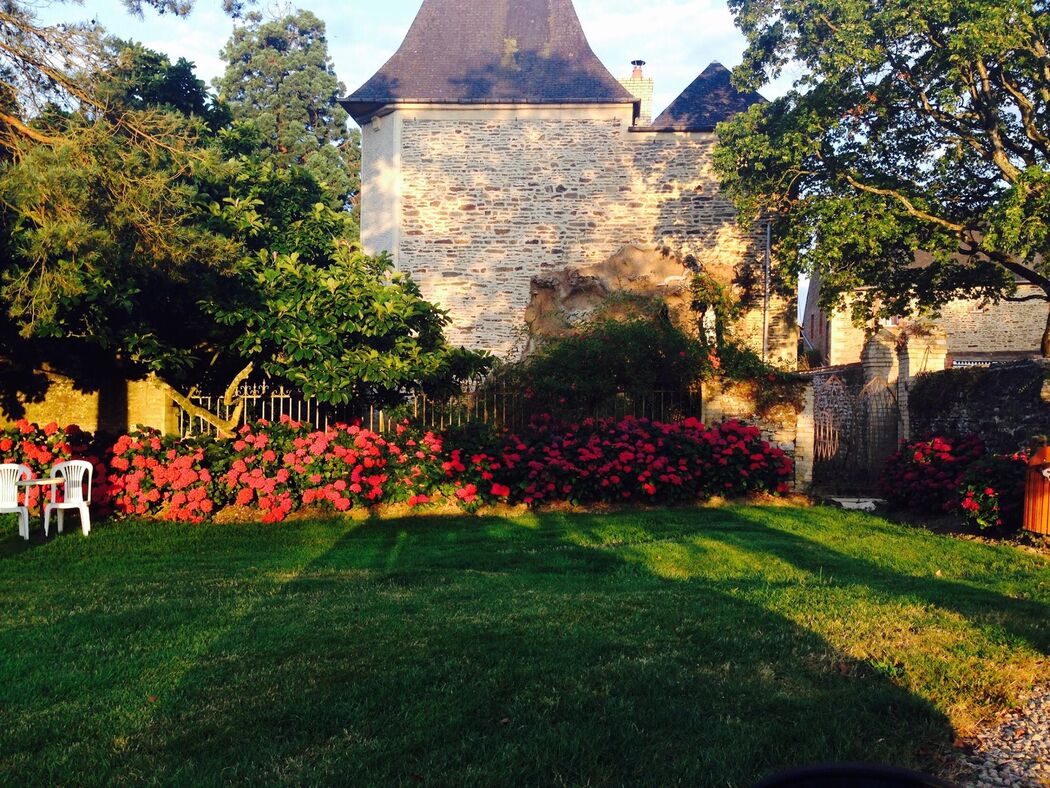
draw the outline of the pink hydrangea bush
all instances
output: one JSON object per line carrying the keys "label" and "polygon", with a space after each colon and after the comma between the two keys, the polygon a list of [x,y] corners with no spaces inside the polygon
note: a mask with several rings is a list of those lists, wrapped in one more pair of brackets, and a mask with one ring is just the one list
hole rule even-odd
{"label": "pink hydrangea bush", "polygon": [[[265,522],[279,522],[303,508],[340,512],[387,503],[403,503],[412,507],[451,502],[470,512],[485,504],[522,503],[532,506],[563,501],[583,504],[635,502],[654,503],[688,502],[714,495],[736,496],[758,491],[786,492],[793,470],[789,456],[762,440],[758,429],[735,421],[708,427],[693,418],[675,425],[639,420],[586,420],[568,425],[542,419],[517,434],[487,430],[470,438],[462,433],[434,434],[399,424],[389,434],[379,434],[356,425],[339,425],[323,432],[285,418],[277,423],[261,421],[242,427],[232,439],[176,438],[145,429],[120,437],[104,452],[91,448],[99,458],[96,484],[117,515],[201,523],[227,507],[248,508]],[[57,459],[86,455],[91,437],[71,428],[66,431],[26,424],[17,429],[22,438],[0,432],[0,449],[17,462],[28,457],[36,474]]]}
{"label": "pink hydrangea bush", "polygon": [[200,523],[210,518],[217,508],[212,473],[205,461],[205,448],[198,441],[177,439],[152,430],[144,430],[120,437],[113,445],[109,462],[109,484],[114,510],[118,515],[148,517],[174,521]]}
{"label": "pink hydrangea bush", "polygon": [[621,421],[587,419],[576,428],[560,431],[545,441],[528,442],[529,483],[525,489],[525,503],[569,497],[580,502],[688,502],[715,495],[736,496],[759,491],[786,492],[794,467],[785,452],[764,442],[758,429],[733,420],[707,428],[695,418],[672,424],[630,419]]}
{"label": "pink hydrangea bush", "polygon": [[1020,527],[1023,517],[1023,507],[1029,456],[1025,451],[1007,455],[992,455],[973,463],[962,477],[959,493],[959,506],[964,520],[982,529],[995,528],[1015,529]]}
{"label": "pink hydrangea bush", "polygon": [[933,513],[953,511],[958,504],[960,482],[967,469],[985,454],[985,445],[977,435],[958,437],[936,436],[903,444],[900,450],[888,459],[883,472],[882,489],[887,498],[894,506]]}
{"label": "pink hydrangea bush", "polygon": [[[33,479],[49,477],[53,466],[57,463],[74,459],[87,460],[93,464],[92,500],[103,515],[110,512],[110,498],[105,453],[90,434],[74,424],[61,429],[55,421],[42,426],[23,419],[8,428],[0,431],[0,462],[28,465]],[[39,512],[50,495],[50,489],[34,485],[28,489],[23,499],[33,512]],[[61,500],[61,487],[57,494]]]}

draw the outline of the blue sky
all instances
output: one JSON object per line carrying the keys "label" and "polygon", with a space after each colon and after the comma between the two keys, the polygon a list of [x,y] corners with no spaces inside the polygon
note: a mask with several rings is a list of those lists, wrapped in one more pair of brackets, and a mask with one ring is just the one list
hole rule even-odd
{"label": "blue sky", "polygon": [[[630,61],[639,57],[647,61],[646,73],[656,80],[655,110],[659,112],[712,61],[717,60],[731,67],[739,62],[745,42],[734,26],[724,0],[575,0],[576,8],[594,51],[617,77],[630,73]],[[141,20],[128,14],[119,0],[85,0],[79,5],[55,3],[40,8],[40,18],[47,22],[68,22],[94,19],[119,37],[135,39],[174,58],[185,57],[196,64],[199,76],[209,82],[224,69],[219,53],[234,24],[222,13],[220,0],[196,0],[197,7],[187,18],[179,19],[147,12]],[[337,75],[349,90],[355,89],[374,73],[399,45],[422,0],[304,0],[293,5],[310,10],[327,24],[330,51]],[[285,4],[260,5],[262,12],[275,15],[293,6]],[[763,91],[770,98],[783,92],[782,83]]]}

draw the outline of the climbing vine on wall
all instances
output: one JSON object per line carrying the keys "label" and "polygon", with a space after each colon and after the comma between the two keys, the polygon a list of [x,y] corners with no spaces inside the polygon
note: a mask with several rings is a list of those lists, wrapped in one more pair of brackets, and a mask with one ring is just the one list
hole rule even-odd
{"label": "climbing vine on wall", "polygon": [[732,387],[736,394],[754,403],[756,415],[763,419],[778,407],[789,406],[797,412],[802,409],[806,382],[793,372],[778,368],[765,361],[753,350],[733,337],[733,325],[741,313],[741,305],[728,286],[717,281],[709,273],[701,271],[694,274],[690,283],[691,309],[696,316],[697,333],[700,343],[708,351],[704,378],[719,377]]}

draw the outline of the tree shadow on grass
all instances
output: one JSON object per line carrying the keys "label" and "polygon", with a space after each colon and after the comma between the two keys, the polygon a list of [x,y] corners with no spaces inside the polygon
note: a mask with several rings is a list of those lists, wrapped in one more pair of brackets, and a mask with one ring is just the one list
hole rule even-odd
{"label": "tree shadow on grass", "polygon": [[[1029,646],[1045,655],[1050,654],[1050,605],[1037,599],[1009,596],[981,587],[974,582],[951,579],[952,569],[939,576],[936,562],[913,555],[909,573],[890,569],[873,556],[863,557],[848,554],[799,533],[814,531],[814,510],[777,510],[778,528],[773,528],[763,520],[762,510],[742,510],[735,513],[730,527],[704,530],[703,537],[744,550],[755,550],[756,536],[761,540],[760,552],[814,574],[818,573],[840,584],[862,587],[884,601],[910,599],[956,613],[998,637],[999,633],[1024,640]],[[974,580],[986,580],[989,573],[975,561],[960,572],[985,575]],[[908,540],[899,535],[899,528],[892,526],[885,533],[904,544],[920,534],[911,534]],[[829,520],[837,514],[834,509],[816,514],[826,527],[835,528]],[[866,522],[865,528],[878,528],[876,524]],[[921,535],[931,541],[940,537]]]}
{"label": "tree shadow on grass", "polygon": [[[870,760],[916,766],[920,746],[951,741],[948,720],[928,702],[859,664],[842,671],[843,657],[828,641],[720,583],[698,577],[671,578],[631,553],[581,541],[602,526],[603,517],[536,516],[524,524],[498,518],[390,521],[351,531],[236,622],[158,703],[149,724],[129,733],[127,748],[110,755],[110,777],[138,773],[160,782],[217,782],[244,781],[472,784],[634,784],[745,785],[775,769],[819,760]],[[688,561],[704,550],[673,538],[666,548]],[[630,531],[638,538],[663,534],[639,524]]]}

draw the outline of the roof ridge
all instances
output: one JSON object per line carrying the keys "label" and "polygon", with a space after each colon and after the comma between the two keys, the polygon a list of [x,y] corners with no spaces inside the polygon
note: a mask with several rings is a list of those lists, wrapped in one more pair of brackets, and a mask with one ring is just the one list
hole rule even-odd
{"label": "roof ridge", "polygon": [[636,103],[636,99],[618,82],[592,51],[571,0],[424,0],[400,47],[374,76],[341,102],[360,124],[388,104],[413,102],[455,104],[511,103]]}
{"label": "roof ridge", "polygon": [[652,123],[648,130],[664,131],[713,132],[719,122],[724,121],[758,103],[765,103],[766,99],[757,92],[742,92],[732,84],[732,71],[718,61],[712,61],[700,74]]}

